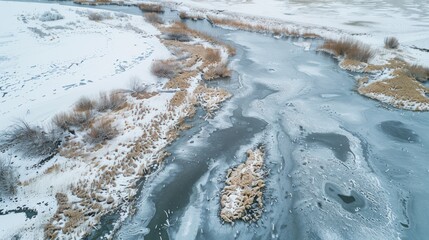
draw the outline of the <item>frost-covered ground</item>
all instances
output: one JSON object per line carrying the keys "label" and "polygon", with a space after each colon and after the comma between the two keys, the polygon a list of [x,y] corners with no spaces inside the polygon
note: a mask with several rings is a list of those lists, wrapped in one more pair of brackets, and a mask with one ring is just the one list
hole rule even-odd
{"label": "frost-covered ground", "polygon": [[[150,74],[150,65],[153,59],[171,56],[155,35],[159,31],[144,21],[142,17],[110,12],[49,4],[10,2],[0,2],[0,13],[2,20],[0,30],[0,130],[4,130],[18,119],[24,119],[31,124],[47,126],[55,113],[71,111],[73,103],[82,96],[96,97],[102,91],[128,88],[130,78],[138,78],[155,92],[158,87],[158,80]],[[0,215],[0,239],[10,239],[14,236],[19,236],[25,239],[43,239],[43,227],[57,210],[56,192],[69,193],[71,185],[81,180],[87,181],[100,180],[104,173],[91,172],[99,165],[114,166],[113,162],[105,162],[109,151],[126,143],[132,144],[141,131],[129,129],[127,125],[135,120],[132,113],[139,110],[130,109],[121,111],[115,121],[116,127],[125,133],[105,148],[91,153],[101,161],[86,162],[78,157],[71,160],[66,157],[58,156],[41,166],[36,166],[37,160],[19,157],[12,151],[8,151],[1,156],[3,160],[14,162],[12,166],[17,170],[21,184],[15,197],[1,196],[0,208],[5,215]],[[166,93],[137,104],[152,111],[137,120],[141,126],[150,124],[151,119],[164,112],[174,94]],[[119,195],[115,195],[116,190],[112,187],[107,190],[117,203],[122,201],[120,195],[129,191],[122,191],[132,178],[118,179]],[[156,152],[141,159],[140,164],[149,164],[157,159]],[[88,16],[96,13],[103,17],[103,21],[91,21]],[[72,150],[77,157],[79,150],[91,152],[90,147]],[[177,124],[173,121],[164,121],[162,128]],[[162,141],[156,144],[158,151],[164,146]],[[82,228],[74,235],[80,235],[86,228]],[[27,207],[27,211],[12,212]],[[91,222],[95,219],[84,217]]]}
{"label": "frost-covered ground", "polygon": [[[79,98],[84,95],[95,96],[101,91],[128,87],[130,78],[137,77],[148,84],[156,84],[156,80],[149,72],[149,65],[153,59],[164,58],[170,54],[154,35],[158,32],[154,27],[147,23],[140,17],[117,13],[105,12],[106,21],[89,21],[88,14],[95,11],[57,5],[14,2],[0,2],[0,14],[2,18],[0,31],[0,131],[19,118],[35,123],[43,122],[60,110],[66,110]],[[45,12],[64,17],[54,21],[43,21]]]}
{"label": "frost-covered ground", "polygon": [[[397,37],[401,44],[400,55],[409,61],[429,66],[429,52],[422,51],[414,48],[429,49],[429,6],[426,1],[420,0],[401,1],[393,0],[371,1],[359,0],[355,1],[339,0],[335,1],[325,0],[308,1],[304,0],[248,0],[242,1],[228,0],[218,1],[208,0],[204,1],[196,0],[186,0],[184,1],[167,1],[180,3],[181,9],[186,9],[186,6],[194,8],[208,9],[228,13],[238,13],[243,15],[277,19],[299,26],[313,28],[316,33],[320,32],[323,36],[336,38],[342,35],[352,36],[381,50],[384,45],[384,38],[390,36]],[[389,51],[382,53],[389,55]]]}

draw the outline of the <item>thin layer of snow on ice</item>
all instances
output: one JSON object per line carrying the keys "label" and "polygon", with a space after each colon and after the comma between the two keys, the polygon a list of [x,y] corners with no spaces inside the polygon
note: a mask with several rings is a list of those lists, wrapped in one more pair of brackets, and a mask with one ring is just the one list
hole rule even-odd
{"label": "thin layer of snow on ice", "polygon": [[[156,84],[156,78],[150,75],[148,67],[153,59],[166,57],[169,53],[153,34],[159,33],[154,27],[144,21],[141,17],[96,10],[87,10],[79,8],[48,4],[9,2],[0,2],[0,13],[2,20],[0,31],[0,130],[5,128],[13,121],[19,118],[38,123],[47,119],[54,113],[68,108],[80,97],[84,95],[98,95],[98,92],[121,88],[127,88],[130,78],[139,76],[147,85]],[[109,18],[101,21],[90,21],[87,16],[93,12],[103,12]],[[52,21],[40,21],[46,13],[58,13],[64,18]]]}

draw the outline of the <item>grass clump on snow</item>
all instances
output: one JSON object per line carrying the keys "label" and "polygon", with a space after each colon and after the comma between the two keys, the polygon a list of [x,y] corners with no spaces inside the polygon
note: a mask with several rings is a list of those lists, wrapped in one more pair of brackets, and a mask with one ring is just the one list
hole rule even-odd
{"label": "grass clump on snow", "polygon": [[153,63],[151,69],[152,74],[153,74],[158,77],[167,78],[172,78],[178,73],[180,68],[179,63],[173,60],[158,60],[154,62]]}
{"label": "grass clump on snow", "polygon": [[417,80],[421,82],[424,82],[428,80],[429,78],[429,68],[421,66],[421,65],[414,64],[408,66],[408,71],[411,76]]}
{"label": "grass clump on snow", "polygon": [[96,104],[96,109],[100,112],[104,112],[109,110],[114,111],[116,111],[124,107],[126,103],[126,98],[122,93],[115,91],[113,91],[108,94],[104,92],[100,93],[100,96]]}
{"label": "grass clump on snow", "polygon": [[374,57],[375,53],[370,47],[370,46],[362,43],[356,40],[349,38],[341,38],[340,40],[336,40],[330,39],[325,41],[323,45],[320,48],[320,50],[325,51],[334,55],[338,57],[343,57],[347,59],[356,60],[362,62],[367,62]]}
{"label": "grass clump on snow", "polygon": [[57,152],[58,147],[61,142],[61,133],[55,130],[47,131],[40,127],[36,126],[30,126],[27,122],[23,121],[19,121],[18,123],[12,126],[7,130],[0,135],[0,149],[5,149],[13,147],[24,155],[36,157],[45,156],[51,155]]}
{"label": "grass clump on snow", "polygon": [[81,97],[75,104],[75,111],[81,112],[90,111],[94,109],[96,104],[95,101],[92,100],[87,97]]}
{"label": "grass clump on snow", "polygon": [[88,15],[88,19],[94,21],[102,21],[108,19],[112,19],[112,17],[110,13],[106,12],[89,12]]}
{"label": "grass clump on snow", "polygon": [[150,4],[146,3],[142,3],[138,5],[139,9],[146,12],[153,12],[160,13],[164,12],[164,10],[162,6],[157,4]]}
{"label": "grass clump on snow", "polygon": [[153,24],[163,24],[163,20],[162,19],[158,14],[153,12],[149,12],[144,15],[146,21]]}
{"label": "grass clump on snow", "polygon": [[393,37],[386,37],[384,40],[384,45],[386,49],[397,49],[399,46],[399,42],[397,38]]}
{"label": "grass clump on snow", "polygon": [[6,162],[4,159],[0,158],[0,198],[2,198],[6,196],[11,196],[15,194],[16,192],[18,182],[18,178],[14,169],[11,165],[11,164]]}
{"label": "grass clump on snow", "polygon": [[111,140],[112,139],[118,135],[118,133],[117,129],[113,126],[112,122],[114,122],[112,120],[107,118],[103,118],[97,122],[91,127],[90,128],[85,138],[86,141],[92,144],[96,144],[101,143],[107,140]]}
{"label": "grass clump on snow", "polygon": [[220,63],[209,67],[207,71],[205,72],[203,77],[204,77],[205,80],[212,80],[220,78],[226,78],[231,76],[231,71],[230,71],[225,63]]}

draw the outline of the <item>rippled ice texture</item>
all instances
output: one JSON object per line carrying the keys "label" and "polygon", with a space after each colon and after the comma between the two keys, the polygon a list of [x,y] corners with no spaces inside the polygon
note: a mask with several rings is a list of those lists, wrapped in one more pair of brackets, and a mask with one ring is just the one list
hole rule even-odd
{"label": "rippled ice texture", "polygon": [[[220,31],[213,32],[240,45],[233,65],[239,74],[238,79],[222,84],[233,89],[235,96],[209,124],[202,126],[199,133],[186,136],[174,144],[171,150],[174,158],[168,160],[165,168],[144,186],[136,215],[128,219],[117,236],[123,239],[135,239],[148,233],[147,240],[158,237],[176,239],[356,239],[395,239],[399,238],[422,239],[429,234],[427,227],[428,172],[427,162],[429,137],[426,133],[429,125],[429,113],[406,112],[381,106],[376,102],[361,96],[353,90],[355,83],[354,77],[339,69],[336,62],[326,55],[304,50],[295,46],[288,40],[278,40],[252,33]],[[226,170],[245,160],[245,151],[260,142],[267,144],[267,169],[269,173],[265,195],[266,211],[262,219],[254,225],[239,222],[234,225],[222,224],[219,219],[219,192],[222,188]]]}

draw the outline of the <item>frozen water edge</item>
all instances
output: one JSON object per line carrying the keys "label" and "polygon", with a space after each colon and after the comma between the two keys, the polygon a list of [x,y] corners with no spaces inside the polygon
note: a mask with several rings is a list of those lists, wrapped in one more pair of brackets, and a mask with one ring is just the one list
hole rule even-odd
{"label": "frozen water edge", "polygon": [[[410,177],[404,167],[418,174],[413,181],[420,182],[427,173],[425,169],[418,169],[424,165],[424,156],[429,153],[423,148],[424,144],[407,144],[398,148],[394,139],[378,130],[378,124],[392,118],[405,123],[405,127],[410,127],[417,133],[429,125],[426,113],[416,113],[380,108],[372,101],[362,97],[353,91],[354,78],[340,69],[336,63],[326,56],[304,51],[287,41],[277,41],[269,37],[239,31],[235,32],[228,31],[221,37],[241,45],[234,67],[241,75],[243,85],[234,92],[235,96],[214,120],[197,136],[192,138],[192,144],[178,144],[175,148],[180,149],[177,161],[188,159],[186,154],[198,153],[198,149],[213,143],[207,141],[216,130],[234,127],[233,111],[239,107],[243,108],[243,117],[255,117],[268,123],[264,130],[251,138],[249,143],[240,145],[238,150],[230,157],[223,155],[211,159],[207,172],[194,183],[190,202],[169,216],[176,221],[166,230],[170,239],[188,233],[198,239],[234,238],[238,239],[261,238],[278,238],[367,239],[398,239],[407,235],[419,238],[426,232],[421,212],[424,207],[420,184],[416,185],[411,181],[393,178],[392,170]],[[266,193],[266,211],[261,221],[250,225],[238,222],[234,225],[222,224],[219,219],[219,193],[227,169],[242,162],[243,151],[260,142],[266,143],[269,174]],[[348,141],[350,150],[343,161],[335,156],[335,141],[330,146],[322,139],[315,143],[306,142],[305,137],[312,133],[332,134]],[[404,164],[402,159],[409,159],[410,151],[417,155],[412,162],[419,167]],[[394,147],[401,153],[400,158],[388,152]],[[410,198],[423,205],[411,208]],[[420,136],[425,144],[429,143],[427,136]],[[162,230],[151,228],[155,236]],[[193,224],[189,225],[189,218],[195,219]]]}

